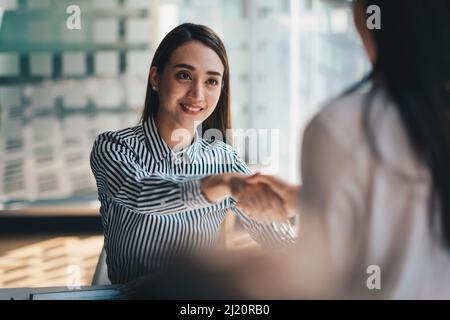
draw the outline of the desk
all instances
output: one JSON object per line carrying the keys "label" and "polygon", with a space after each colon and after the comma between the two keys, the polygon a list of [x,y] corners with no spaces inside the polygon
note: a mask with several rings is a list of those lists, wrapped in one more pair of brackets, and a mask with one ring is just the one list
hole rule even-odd
{"label": "desk", "polygon": [[[42,294],[42,296],[38,296],[39,299],[52,300],[73,300],[71,299],[82,300],[86,299],[93,300],[105,300],[104,295],[101,295],[102,292],[108,292],[108,296],[112,293],[119,293],[120,285],[96,285],[94,286],[83,286],[78,289],[71,290],[66,287],[47,287],[25,288],[18,288],[0,289],[0,300],[30,300],[32,294]],[[58,293],[56,296],[55,294],[49,295],[45,295],[43,294]],[[95,295],[102,296],[99,298],[95,298]],[[100,290],[110,289],[107,291],[102,291]],[[99,291],[93,291],[98,289]]]}

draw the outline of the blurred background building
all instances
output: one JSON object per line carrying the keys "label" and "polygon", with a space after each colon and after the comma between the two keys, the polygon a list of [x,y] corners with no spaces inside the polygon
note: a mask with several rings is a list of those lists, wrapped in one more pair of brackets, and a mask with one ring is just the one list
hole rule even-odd
{"label": "blurred background building", "polygon": [[[100,228],[90,233],[80,220],[73,220],[71,234],[59,235],[55,222],[57,218],[88,216],[98,220],[98,206],[95,182],[89,166],[89,155],[95,137],[102,132],[137,125],[144,102],[148,73],[153,53],[165,34],[180,23],[191,22],[208,25],[222,37],[229,54],[231,73],[233,128],[249,133],[248,129],[257,129],[257,135],[235,146],[253,169],[275,174],[293,182],[299,182],[299,155],[302,132],[308,120],[325,102],[361,78],[368,70],[368,63],[353,26],[350,2],[344,0],[28,0],[0,0],[0,221],[9,231],[0,249],[0,287],[55,285],[65,285],[67,265],[82,265],[82,284],[88,284],[103,241]],[[31,218],[54,228],[35,228],[32,237],[19,234],[20,226]],[[80,29],[69,29],[67,20],[74,15],[69,6],[80,8]],[[4,222],[13,216],[14,224]]]}

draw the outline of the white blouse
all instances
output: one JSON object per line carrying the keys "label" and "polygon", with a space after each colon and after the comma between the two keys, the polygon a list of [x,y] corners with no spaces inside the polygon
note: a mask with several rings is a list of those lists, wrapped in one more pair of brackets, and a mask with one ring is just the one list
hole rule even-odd
{"label": "white blouse", "polygon": [[[391,99],[382,91],[377,91],[372,100],[370,121],[372,132],[379,158],[375,156],[364,130],[362,120],[364,109],[368,102],[368,93],[352,93],[333,100],[309,123],[304,135],[302,154],[302,179],[300,229],[302,225],[302,218],[315,215],[323,224],[331,260],[330,270],[340,281],[342,294],[346,295],[345,289],[354,297],[363,298],[425,299],[442,298],[450,299],[450,253],[435,238],[430,226],[430,201],[432,182],[428,168],[421,164],[412,150],[401,121]],[[380,288],[369,289],[366,282],[373,273],[367,269],[371,266],[380,267]]]}

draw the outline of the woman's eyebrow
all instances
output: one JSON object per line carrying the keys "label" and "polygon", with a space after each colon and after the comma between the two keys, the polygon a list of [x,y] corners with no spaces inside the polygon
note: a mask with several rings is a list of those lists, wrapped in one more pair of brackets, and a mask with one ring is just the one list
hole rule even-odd
{"label": "woman's eyebrow", "polygon": [[[183,68],[188,69],[192,71],[196,70],[195,69],[195,67],[191,65],[182,63],[174,65],[174,68]],[[207,71],[207,74],[212,75],[221,76],[221,73],[217,71]]]}

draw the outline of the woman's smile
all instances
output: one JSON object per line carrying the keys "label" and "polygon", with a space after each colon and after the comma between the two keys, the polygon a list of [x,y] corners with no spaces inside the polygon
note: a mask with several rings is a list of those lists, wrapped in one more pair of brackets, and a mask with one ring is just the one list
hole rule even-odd
{"label": "woman's smile", "polygon": [[201,112],[205,109],[197,105],[185,103],[180,103],[181,110],[185,113],[189,115],[197,115],[201,113]]}

